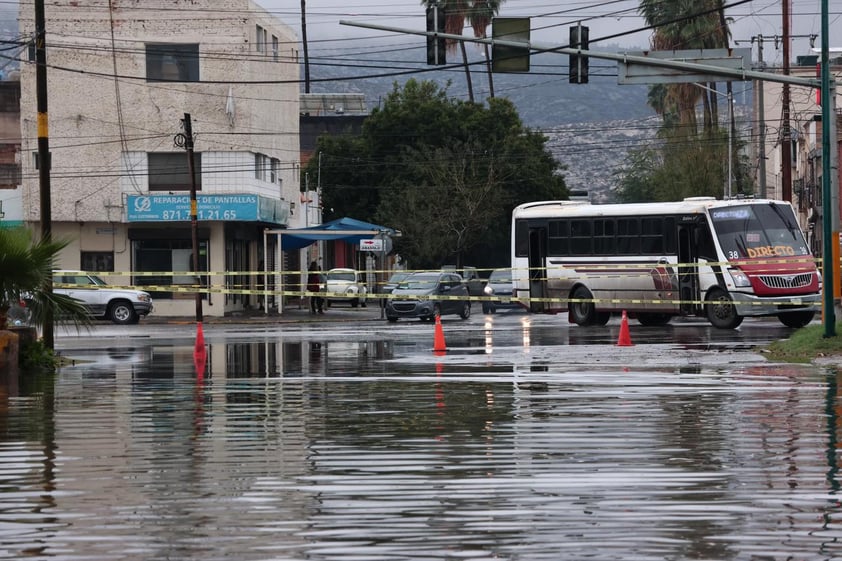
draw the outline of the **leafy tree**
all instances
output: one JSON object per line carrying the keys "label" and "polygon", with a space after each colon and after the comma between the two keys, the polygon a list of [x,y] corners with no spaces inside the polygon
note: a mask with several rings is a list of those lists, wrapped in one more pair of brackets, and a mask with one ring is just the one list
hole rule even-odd
{"label": "leafy tree", "polygon": [[[564,199],[567,193],[560,167],[546,148],[546,137],[525,127],[510,101],[494,97],[485,105],[448,98],[446,90],[431,82],[410,80],[402,88],[396,84],[380,108],[374,110],[366,121],[358,139],[321,137],[316,150],[322,153],[321,182],[325,205],[333,210],[331,216],[347,216],[395,227],[404,234],[396,241],[395,248],[415,268],[437,267],[444,263],[470,264],[482,267],[500,266],[509,262],[511,212],[516,205],[529,200]],[[312,158],[306,171],[315,172],[316,158]]]}
{"label": "leafy tree", "polygon": [[33,241],[31,233],[27,228],[0,229],[0,330],[7,327],[7,315],[10,307],[25,299],[30,312],[32,325],[42,328],[49,317],[54,317],[77,326],[88,326],[91,321],[85,309],[79,301],[68,296],[54,293],[47,288],[51,282],[54,266],[60,252],[70,242],[42,239]]}

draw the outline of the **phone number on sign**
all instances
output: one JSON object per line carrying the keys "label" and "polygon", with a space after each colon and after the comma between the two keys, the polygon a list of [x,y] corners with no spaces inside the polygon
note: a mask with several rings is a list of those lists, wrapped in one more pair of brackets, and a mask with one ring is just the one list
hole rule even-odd
{"label": "phone number on sign", "polygon": [[[197,213],[197,219],[202,220],[235,220],[237,217],[237,212],[234,210],[199,210]],[[187,220],[191,218],[190,214],[188,210],[174,210],[170,211],[162,211],[162,218],[165,220]]]}

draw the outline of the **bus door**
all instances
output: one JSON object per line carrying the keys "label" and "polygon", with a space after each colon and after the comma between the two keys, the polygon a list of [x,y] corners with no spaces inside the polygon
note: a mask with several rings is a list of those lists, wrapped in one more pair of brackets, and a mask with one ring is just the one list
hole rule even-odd
{"label": "bus door", "polygon": [[699,224],[678,224],[678,278],[680,301],[680,309],[683,314],[693,314],[698,307],[700,299],[699,284],[698,253]]}
{"label": "bus door", "polygon": [[530,301],[529,308],[531,312],[544,312],[549,306],[545,300],[547,292],[546,256],[547,250],[546,244],[547,236],[547,231],[545,227],[529,227],[529,251],[528,255],[529,277],[529,291]]}

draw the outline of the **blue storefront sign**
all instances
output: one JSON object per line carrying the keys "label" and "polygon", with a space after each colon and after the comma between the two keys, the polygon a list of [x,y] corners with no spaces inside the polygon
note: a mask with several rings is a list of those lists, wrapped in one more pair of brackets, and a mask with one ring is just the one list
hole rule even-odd
{"label": "blue storefront sign", "polygon": [[[285,224],[289,214],[288,209],[284,208],[279,201],[253,194],[222,194],[218,195],[197,195],[197,219],[207,221],[258,221],[279,224]],[[129,195],[127,199],[127,222],[173,222],[190,220],[190,195]]]}

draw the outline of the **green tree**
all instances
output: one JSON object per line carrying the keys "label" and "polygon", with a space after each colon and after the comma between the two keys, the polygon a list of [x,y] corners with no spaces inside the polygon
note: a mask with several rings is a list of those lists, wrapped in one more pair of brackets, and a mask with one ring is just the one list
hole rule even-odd
{"label": "green tree", "polygon": [[[446,262],[491,267],[505,265],[509,260],[511,210],[518,204],[531,200],[566,199],[567,192],[559,165],[546,148],[546,137],[525,127],[510,101],[497,98],[489,99],[487,105],[448,98],[446,90],[431,82],[410,80],[402,88],[396,84],[380,108],[374,110],[365,123],[357,140],[320,138],[316,150],[322,154],[321,182],[325,203],[336,216],[350,216],[400,229],[404,235],[396,241],[396,250],[415,268],[436,267]],[[306,171],[315,173],[316,157],[311,159]]]}
{"label": "green tree", "polygon": [[88,326],[91,321],[84,307],[76,300],[68,296],[54,293],[48,288],[51,282],[54,266],[60,252],[70,242],[47,239],[33,240],[31,232],[24,228],[0,229],[0,329],[6,329],[9,308],[25,298],[31,314],[32,325],[42,328],[49,317],[54,317],[64,322],[79,326]]}

